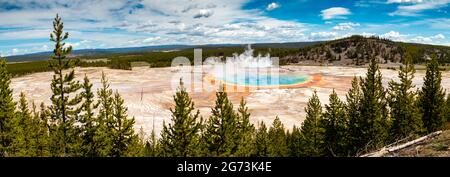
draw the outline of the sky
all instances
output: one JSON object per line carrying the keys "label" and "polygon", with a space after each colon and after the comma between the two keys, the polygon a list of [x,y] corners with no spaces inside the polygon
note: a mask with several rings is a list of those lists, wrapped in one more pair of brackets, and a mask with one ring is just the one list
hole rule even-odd
{"label": "sky", "polygon": [[237,43],[241,44],[275,42],[295,42],[328,40],[346,37],[351,35],[378,36],[397,41],[443,45],[450,46],[450,0],[89,0],[0,0],[0,56],[9,56],[53,50],[53,45],[49,40],[53,19],[57,13],[63,18],[65,30],[70,33],[67,43],[77,49],[111,48],[181,44],[193,45],[204,44],[222,44]]}

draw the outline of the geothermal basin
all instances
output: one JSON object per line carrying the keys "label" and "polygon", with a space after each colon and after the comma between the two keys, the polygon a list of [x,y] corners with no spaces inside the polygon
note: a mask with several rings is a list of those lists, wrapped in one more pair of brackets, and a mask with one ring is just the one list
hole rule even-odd
{"label": "geothermal basin", "polygon": [[[163,122],[169,123],[171,119],[171,113],[169,109],[174,107],[173,97],[179,84],[179,79],[183,78],[186,87],[195,104],[195,108],[200,110],[201,117],[208,118],[215,103],[215,93],[221,86],[228,92],[228,96],[236,110],[241,99],[244,98],[251,114],[250,121],[256,125],[262,120],[267,125],[272,124],[273,120],[278,116],[287,129],[291,129],[294,125],[300,127],[305,118],[305,108],[309,98],[316,91],[322,104],[328,104],[328,97],[334,88],[341,100],[345,101],[345,95],[351,86],[351,81],[354,76],[364,77],[367,69],[363,67],[321,66],[300,66],[296,65],[280,66],[274,66],[272,60],[267,56],[252,57],[252,52],[247,51],[225,62],[217,61],[208,61],[203,65],[192,67],[171,67],[161,68],[135,67],[131,70],[117,70],[99,67],[81,68],[75,68],[76,78],[81,81],[86,74],[93,84],[93,90],[97,90],[101,85],[100,81],[102,72],[107,75],[112,89],[119,92],[125,100],[125,104],[128,108],[128,115],[136,119],[135,128],[136,132],[142,127],[145,133],[149,136],[153,128],[158,134],[162,129]],[[41,72],[13,78],[11,84],[15,100],[18,100],[20,92],[25,92],[28,102],[33,102],[38,106],[42,101],[47,105],[51,104],[51,92],[50,85],[53,72]],[[383,77],[383,84],[386,88],[388,83],[391,79],[398,80],[396,70],[381,69]],[[417,70],[413,83],[418,89],[422,86],[425,70]],[[442,72],[442,84],[445,89],[450,90],[450,72]]]}
{"label": "geothermal basin", "polygon": [[[341,67],[337,66],[282,66],[281,68],[285,74],[302,76],[307,75],[310,81],[300,86],[291,86],[287,88],[257,88],[251,90],[236,92],[229,92],[229,97],[237,109],[241,97],[245,98],[251,114],[250,122],[255,123],[262,121],[269,125],[278,115],[286,128],[290,128],[294,125],[300,126],[305,117],[304,109],[310,96],[316,90],[322,104],[327,104],[329,95],[334,88],[341,100],[345,100],[345,94],[351,86],[351,79],[355,76],[365,76],[366,68]],[[81,81],[86,73],[93,83],[93,91],[101,86],[100,81],[102,71],[106,73],[111,84],[111,88],[119,91],[124,98],[130,117],[135,117],[136,121],[135,127],[137,131],[141,126],[148,135],[154,127],[156,133],[161,131],[163,122],[170,123],[171,115],[169,109],[174,106],[173,97],[174,92],[171,81],[176,73],[172,67],[164,68],[135,67],[132,71],[124,70],[117,70],[105,68],[76,68],[76,78]],[[15,100],[17,100],[21,91],[26,94],[28,101],[38,103],[43,102],[49,106],[51,93],[50,85],[53,72],[43,72],[26,75],[12,79],[11,87],[13,88]],[[214,104],[216,87],[211,87],[211,83],[201,82],[206,76],[194,81],[203,83],[202,90],[190,90],[189,92],[195,103],[195,107],[200,110],[201,115],[206,118],[210,115],[211,109]],[[383,84],[387,87],[387,82],[392,79],[397,80],[397,71],[382,68]],[[425,71],[418,70],[413,81],[417,88],[421,87]],[[450,72],[442,72],[442,82],[444,89],[450,90]]]}

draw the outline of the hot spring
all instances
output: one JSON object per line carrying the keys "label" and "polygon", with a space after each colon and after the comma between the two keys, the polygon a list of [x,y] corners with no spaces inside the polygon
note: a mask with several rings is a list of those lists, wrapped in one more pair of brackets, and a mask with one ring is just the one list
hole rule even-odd
{"label": "hot spring", "polygon": [[256,56],[253,55],[254,52],[249,45],[243,54],[234,54],[233,57],[227,57],[225,61],[218,58],[211,58],[206,60],[205,64],[211,67],[208,74],[205,78],[215,84],[222,84],[236,86],[266,88],[287,87],[299,87],[311,81],[312,77],[306,74],[291,73],[290,71],[283,69],[278,66],[278,58],[270,57],[270,55],[262,56],[260,54]]}
{"label": "hot spring", "polygon": [[225,77],[221,76],[216,76],[217,79],[222,81],[226,84],[242,86],[248,86],[265,87],[288,86],[292,86],[304,83],[308,81],[309,77],[306,75],[298,75],[282,74],[278,75],[262,74],[250,72],[247,74],[236,74],[229,76],[230,75],[225,75]]}

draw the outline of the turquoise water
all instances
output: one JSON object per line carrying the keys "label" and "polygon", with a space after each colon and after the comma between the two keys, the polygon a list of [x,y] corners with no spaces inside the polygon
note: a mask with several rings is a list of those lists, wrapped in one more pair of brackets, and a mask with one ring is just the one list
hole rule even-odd
{"label": "turquoise water", "polygon": [[270,86],[287,85],[291,85],[305,82],[308,78],[308,76],[302,75],[286,75],[282,74],[273,76],[271,75],[256,75],[258,74],[238,75],[237,74],[233,75],[224,77],[219,77],[217,78],[227,83],[239,85],[252,86]]}

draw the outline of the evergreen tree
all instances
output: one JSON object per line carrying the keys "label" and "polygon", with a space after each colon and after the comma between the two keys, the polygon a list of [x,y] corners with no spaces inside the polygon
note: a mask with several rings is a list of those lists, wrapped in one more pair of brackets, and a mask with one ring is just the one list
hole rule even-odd
{"label": "evergreen tree", "polygon": [[12,121],[14,117],[15,108],[15,104],[13,100],[12,93],[12,89],[10,88],[11,78],[10,74],[7,71],[6,66],[6,62],[4,59],[0,59],[0,157],[8,156],[9,147],[12,140]]}
{"label": "evergreen tree", "polygon": [[199,136],[201,125],[201,117],[199,117],[199,111],[194,112],[194,104],[184,86],[184,84],[180,79],[180,87],[176,93],[173,98],[175,103],[174,109],[171,108],[170,110],[172,114],[172,123],[167,126],[163,124],[163,130],[161,136],[162,137],[160,141],[162,150],[164,156],[171,156],[180,157],[195,156],[199,153],[197,152],[199,141]]}
{"label": "evergreen tree", "polygon": [[20,95],[20,100],[18,106],[18,110],[13,120],[13,129],[12,127],[13,139],[11,145],[11,155],[18,156],[31,156],[35,154],[33,154],[35,142],[31,137],[33,132],[31,132],[32,120],[31,115],[28,108],[28,104],[25,97],[25,95],[22,91]]}
{"label": "evergreen tree", "polygon": [[149,139],[146,143],[145,146],[145,155],[143,156],[150,157],[155,157],[159,156],[160,150],[160,146],[156,137],[156,135],[154,130],[153,128]]}
{"label": "evergreen tree", "polygon": [[420,133],[422,125],[421,116],[416,104],[416,93],[410,89],[415,88],[412,84],[412,80],[414,77],[415,70],[410,55],[406,55],[408,56],[404,59],[404,66],[400,66],[400,69],[398,75],[400,81],[396,83],[393,79],[389,83],[389,104],[391,113],[392,125],[390,131],[390,137],[391,141],[401,139],[413,134]]}
{"label": "evergreen tree", "polygon": [[256,131],[255,140],[255,146],[256,156],[259,157],[267,157],[268,155],[268,151],[269,141],[267,129],[265,124],[261,120],[258,130]]}
{"label": "evergreen tree", "polygon": [[254,126],[250,122],[250,114],[248,111],[248,107],[246,107],[246,103],[244,99],[242,97],[238,111],[238,134],[239,136],[237,144],[238,144],[236,155],[237,156],[250,156],[254,154],[254,144],[252,143],[255,130]]}
{"label": "evergreen tree", "polygon": [[[49,61],[50,66],[54,72],[53,78],[51,83],[51,87],[53,94],[51,97],[52,104],[49,108],[52,121],[54,126],[51,131],[53,151],[54,155],[70,156],[76,154],[78,144],[77,140],[78,135],[74,125],[76,121],[77,111],[75,107],[81,101],[81,97],[75,93],[81,88],[79,82],[74,80],[75,78],[75,74],[73,68],[76,65],[75,60],[65,57],[72,52],[72,46],[66,47],[64,42],[68,37],[68,33],[63,31],[64,26],[61,18],[57,15],[53,23],[53,27],[54,29],[50,36],[50,40],[55,43],[55,47],[52,58]],[[67,73],[62,72],[67,69],[71,70]]]}
{"label": "evergreen tree", "polygon": [[138,138],[134,131],[133,127],[135,122],[135,118],[127,118],[127,109],[124,105],[124,100],[120,95],[117,90],[114,95],[113,102],[113,120],[110,125],[109,129],[112,129],[113,136],[112,137],[112,148],[109,156],[117,157],[130,156],[135,156],[133,149],[138,143]]}
{"label": "evergreen tree", "polygon": [[[41,157],[45,156],[49,156],[49,134],[48,115],[48,111],[43,103],[41,103],[40,108],[40,112],[36,111],[32,111],[36,113],[34,113],[32,124],[32,130],[34,133],[35,137],[32,137],[36,143],[36,156]],[[35,107],[33,103],[33,110],[35,110]]]}
{"label": "evergreen tree", "polygon": [[113,116],[113,92],[111,88],[110,90],[110,85],[108,80],[104,72],[102,72],[101,83],[101,87],[97,91],[98,102],[96,106],[98,108],[97,123],[97,134],[95,134],[94,139],[98,144],[98,151],[101,156],[107,156],[112,150],[112,138],[114,135],[113,129],[112,129],[114,121]]}
{"label": "evergreen tree", "polygon": [[347,149],[350,153],[350,155],[355,155],[359,150],[360,133],[361,129],[360,128],[362,123],[362,119],[360,117],[360,108],[361,104],[360,103],[362,96],[359,79],[355,76],[352,81],[352,87],[348,92],[346,96],[346,100],[347,102],[346,107],[346,111],[348,118],[348,145]]}
{"label": "evergreen tree", "polygon": [[344,156],[348,155],[347,145],[348,139],[348,131],[347,127],[348,121],[345,108],[345,103],[341,102],[334,89],[333,90],[329,97],[329,104],[325,106],[325,111],[323,115],[323,122],[322,124],[325,131],[324,134],[324,148],[326,156]]}
{"label": "evergreen tree", "polygon": [[81,146],[82,155],[85,156],[95,157],[101,156],[100,147],[100,143],[95,139],[99,131],[98,128],[99,123],[97,121],[94,114],[95,108],[98,106],[94,102],[95,95],[92,91],[92,84],[85,74],[84,81],[82,87],[83,91],[81,93],[83,100],[81,107],[80,121],[81,125],[81,132],[82,142]]}
{"label": "evergreen tree", "polygon": [[360,123],[359,127],[358,136],[355,143],[355,148],[359,151],[369,149],[375,149],[383,146],[387,137],[388,133],[388,115],[387,104],[385,95],[385,91],[382,84],[382,76],[375,58],[371,58],[368,70],[365,78],[361,80],[360,85],[362,93],[362,97],[360,101],[360,115],[358,123]]}
{"label": "evergreen tree", "polygon": [[292,133],[291,132],[288,136],[287,134],[287,140],[289,152],[289,156],[294,157],[300,157],[302,154],[301,150],[302,144],[301,139],[302,141],[301,133],[299,128],[295,126],[293,126]]}
{"label": "evergreen tree", "polygon": [[216,93],[216,97],[215,106],[212,110],[212,114],[208,121],[204,135],[204,139],[207,150],[211,156],[221,156],[219,157],[235,156],[237,148],[237,141],[239,137],[237,125],[238,123],[238,116],[233,109],[233,105],[229,100],[226,92],[222,91]]}
{"label": "evergreen tree", "polygon": [[441,129],[443,126],[445,118],[445,93],[441,85],[441,73],[439,70],[439,64],[435,56],[432,56],[432,60],[427,64],[427,68],[423,86],[419,92],[418,103],[419,109],[422,115],[422,119],[423,125],[426,130],[426,132],[430,133]]}
{"label": "evergreen tree", "polygon": [[145,155],[145,146],[147,141],[146,139],[146,135],[144,131],[142,125],[139,130],[139,133],[137,134],[135,139],[133,139],[133,140],[128,151],[127,156],[134,157],[141,157]]}
{"label": "evergreen tree", "polygon": [[301,133],[302,137],[301,141],[303,145],[301,150],[302,156],[323,156],[324,151],[323,148],[323,142],[324,144],[323,135],[324,131],[322,125],[321,126],[322,120],[322,107],[319,99],[315,90],[314,93],[309,100],[305,109],[306,114],[306,118],[302,124]]}
{"label": "evergreen tree", "polygon": [[278,117],[276,117],[276,118],[273,122],[272,126],[269,130],[268,135],[268,141],[269,141],[267,149],[269,158],[270,157],[284,157],[289,155],[289,150],[287,144],[285,131],[283,125]]}

